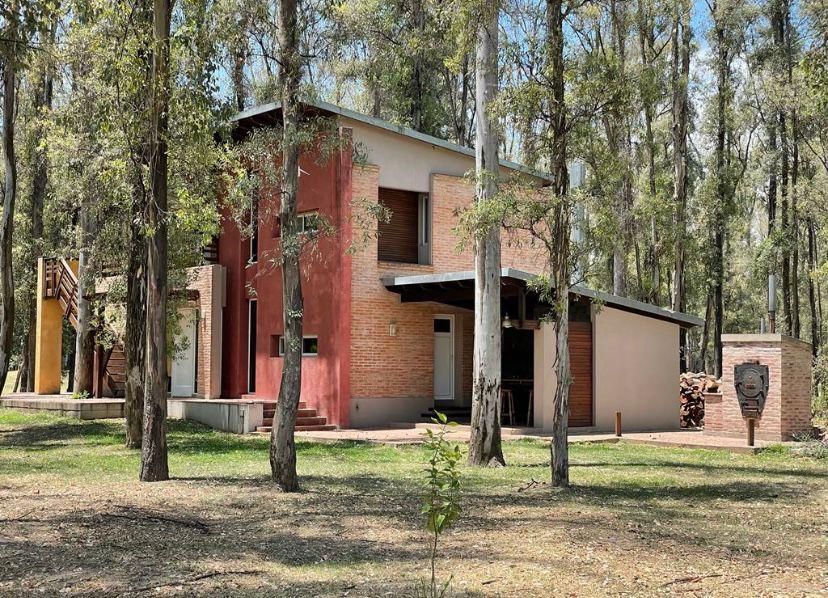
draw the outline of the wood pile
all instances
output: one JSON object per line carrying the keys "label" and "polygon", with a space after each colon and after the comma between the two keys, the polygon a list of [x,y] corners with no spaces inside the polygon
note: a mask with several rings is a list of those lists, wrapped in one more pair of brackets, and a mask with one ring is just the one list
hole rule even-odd
{"label": "wood pile", "polygon": [[715,392],[719,390],[721,382],[714,377],[703,373],[691,373],[681,373],[679,382],[680,388],[680,428],[702,427],[705,413],[704,392]]}

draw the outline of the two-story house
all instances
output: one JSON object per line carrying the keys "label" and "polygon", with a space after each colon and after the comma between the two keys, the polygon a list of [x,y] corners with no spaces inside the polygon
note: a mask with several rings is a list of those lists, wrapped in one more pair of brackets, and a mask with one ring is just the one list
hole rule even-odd
{"label": "two-story house", "polygon": [[[298,206],[304,222],[312,227],[318,213],[330,226],[331,234],[324,235],[303,263],[304,323],[302,400],[324,420],[311,422],[345,427],[364,427],[416,420],[431,407],[465,409],[471,404],[473,328],[473,259],[470,249],[459,250],[455,230],[459,211],[473,203],[474,188],[465,175],[474,169],[474,153],[471,149],[330,104],[315,102],[303,104],[305,114],[334,118],[339,136],[349,141],[324,160],[311,154],[301,156]],[[622,411],[628,429],[678,428],[679,328],[701,324],[699,318],[576,286],[571,297],[572,427],[610,429],[616,411]],[[277,397],[283,359],[281,281],[272,257],[279,247],[278,196],[259,198],[274,205],[259,205],[253,235],[243,235],[231,218],[225,218],[218,244],[218,263],[225,268],[226,284],[222,330],[221,397],[273,400]],[[532,275],[543,272],[545,259],[538,245],[516,242],[504,233],[502,258],[503,374],[505,424],[549,426],[548,406],[554,391],[554,327],[538,321],[545,308],[526,286]],[[271,104],[246,110],[233,118],[237,137],[254,128],[272,126],[280,121],[280,106]],[[547,182],[544,174],[503,161],[503,173],[520,173],[540,188]],[[363,206],[380,202],[391,211],[389,222],[359,217]],[[619,380],[641,380],[640,386],[619,392]]]}

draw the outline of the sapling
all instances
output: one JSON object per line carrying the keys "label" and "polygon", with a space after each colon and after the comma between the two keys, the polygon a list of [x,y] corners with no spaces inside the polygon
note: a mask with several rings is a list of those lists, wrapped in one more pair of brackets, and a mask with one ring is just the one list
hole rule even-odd
{"label": "sapling", "polygon": [[423,583],[418,594],[430,598],[441,598],[445,596],[453,577],[449,578],[445,583],[438,587],[436,576],[436,564],[439,538],[443,532],[454,523],[461,513],[460,501],[460,473],[458,465],[461,458],[461,451],[458,444],[451,444],[446,438],[449,426],[455,426],[457,422],[449,422],[444,413],[436,412],[432,422],[439,425],[438,431],[427,429],[426,450],[430,453],[425,484],[426,492],[421,512],[426,517],[426,528],[430,533],[430,559],[431,573],[430,586]]}

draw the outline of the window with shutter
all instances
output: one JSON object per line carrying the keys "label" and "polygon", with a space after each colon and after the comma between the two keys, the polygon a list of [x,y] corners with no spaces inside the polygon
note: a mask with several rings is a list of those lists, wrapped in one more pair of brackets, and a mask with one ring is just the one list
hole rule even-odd
{"label": "window with shutter", "polygon": [[419,193],[385,188],[379,188],[379,202],[391,211],[390,221],[378,223],[378,259],[382,261],[389,261],[407,263],[419,263],[418,235],[419,209]]}

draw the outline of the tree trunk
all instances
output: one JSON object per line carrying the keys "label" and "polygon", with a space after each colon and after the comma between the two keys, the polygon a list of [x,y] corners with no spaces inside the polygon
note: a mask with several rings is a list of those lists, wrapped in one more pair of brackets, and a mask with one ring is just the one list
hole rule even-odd
{"label": "tree trunk", "polygon": [[140,170],[136,168],[133,181],[130,230],[130,251],[127,275],[127,294],[124,343],[124,349],[126,373],[124,410],[126,421],[126,434],[125,443],[128,448],[139,448],[142,444],[142,433],[145,391],[144,386],[144,373],[146,369],[146,353],[147,291],[146,277],[147,259],[147,245],[143,223],[146,216],[146,204]]}
{"label": "tree trunk", "polygon": [[91,297],[94,291],[94,274],[90,263],[92,238],[95,229],[92,202],[91,198],[83,198],[80,210],[80,223],[77,302],[78,307],[76,343],[76,354],[73,393],[93,393],[93,364],[95,344],[95,333],[92,323],[92,301]]}
{"label": "tree trunk", "polygon": [[[501,263],[500,228],[493,226],[486,230],[477,232],[474,241],[475,289],[473,383],[472,415],[468,462],[472,465],[505,465],[502,452],[500,423],[501,353],[500,286]],[[499,0],[487,0],[483,6],[484,13],[477,31],[476,64],[476,147],[477,205],[482,206],[496,198],[499,174],[497,127],[491,105],[497,96],[498,74],[498,34]]]}
{"label": "tree trunk", "polygon": [[[42,123],[38,122],[35,126],[35,148],[34,157],[35,165],[31,196],[31,220],[33,245],[32,266],[34,278],[36,279],[37,261],[43,254],[43,214],[48,183],[48,163],[47,152],[44,146],[44,133]],[[35,90],[33,103],[36,112],[39,116],[44,110],[51,111],[53,98],[53,67],[51,59],[45,67]],[[34,392],[34,383],[36,308],[37,297],[33,294],[30,300],[29,311],[29,331],[27,340],[29,359],[27,365],[26,384],[21,386],[21,392]],[[53,20],[49,33],[50,47],[54,42],[57,24]]]}
{"label": "tree trunk", "polygon": [[[791,213],[791,228],[788,237],[791,244],[790,271],[791,331],[795,338],[801,338],[799,282],[799,226],[797,188],[799,169],[799,140],[798,121],[796,108],[792,107],[790,116],[791,130],[791,143],[790,147],[791,161],[790,181]],[[790,0],[784,0],[784,14],[785,48],[787,79],[788,85],[794,89],[793,70],[794,58],[793,54],[792,31],[790,8]]]}
{"label": "tree trunk", "polygon": [[[687,195],[687,137],[689,106],[688,87],[690,64],[690,52],[692,36],[688,8],[683,4],[678,4],[674,20],[672,35],[672,94],[671,127],[673,151],[673,196],[675,227],[675,258],[673,278],[672,310],[680,312],[685,311],[685,258]],[[689,352],[686,329],[680,329],[680,356],[686,364],[689,360]]]}
{"label": "tree trunk", "polygon": [[556,350],[555,369],[557,382],[552,404],[551,480],[553,486],[564,487],[569,486],[568,444],[569,390],[571,379],[568,344],[569,324],[568,320],[570,276],[569,265],[571,208],[568,197],[567,142],[567,127],[564,80],[564,11],[563,0],[547,0],[546,8],[547,30],[547,45],[551,90],[549,99],[551,144],[549,150],[552,199],[554,203],[550,228],[552,235],[549,259],[551,281],[557,294],[555,327],[556,335]]}
{"label": "tree trunk", "polygon": [[301,249],[299,223],[297,216],[299,153],[298,139],[299,117],[298,93],[301,74],[301,57],[298,50],[299,28],[297,20],[297,0],[283,0],[279,5],[279,33],[280,75],[283,126],[282,145],[282,180],[280,214],[281,227],[283,319],[285,352],[276,415],[271,435],[270,458],[272,477],[283,492],[299,491],[294,434],[297,412],[300,399],[303,333],[303,302],[300,265]]}
{"label": "tree trunk", "polygon": [[418,37],[417,47],[414,52],[413,61],[411,87],[412,91],[411,98],[411,116],[412,128],[416,131],[431,133],[424,130],[425,99],[424,84],[425,70],[423,48],[423,40],[427,34],[425,28],[425,11],[422,0],[412,0],[411,10],[412,26]]}
{"label": "tree trunk", "polygon": [[[12,253],[13,245],[12,240],[14,224],[14,215],[17,185],[17,173],[14,134],[14,114],[16,90],[16,78],[15,49],[11,49],[11,58],[4,59],[3,80],[3,154],[5,175],[2,220],[0,224],[0,291],[0,365],[0,389],[4,388],[9,369],[12,347],[15,305]],[[10,39],[15,40],[17,36],[17,11],[16,2],[11,3],[11,18],[8,22],[6,33]]]}
{"label": "tree trunk", "polygon": [[813,220],[810,216],[807,221],[808,241],[808,290],[809,304],[811,316],[811,341],[813,356],[817,357],[820,346],[820,317],[818,309],[816,284],[814,280],[814,274],[818,266],[817,261],[817,231]]}
{"label": "tree trunk", "polygon": [[716,67],[717,79],[716,132],[715,160],[716,168],[716,201],[714,221],[713,289],[714,324],[713,328],[714,354],[714,374],[717,378],[722,376],[722,349],[721,340],[723,329],[724,250],[726,230],[726,216],[730,212],[726,207],[730,202],[730,185],[728,181],[727,113],[729,94],[729,64],[730,58],[725,29],[726,23],[724,15],[720,14],[721,7],[715,1],[712,7],[716,41],[717,62]]}
{"label": "tree trunk", "polygon": [[[642,67],[641,82],[641,98],[643,105],[645,132],[645,145],[647,160],[647,169],[648,191],[651,198],[655,199],[657,195],[655,157],[656,149],[653,130],[653,124],[655,117],[655,101],[650,90],[655,82],[653,63],[655,51],[655,37],[652,20],[648,12],[646,2],[639,0],[637,14],[638,18],[639,40]],[[659,258],[659,233],[657,220],[654,214],[650,221],[650,246],[647,258],[650,270],[650,292],[647,300],[656,305],[660,305],[660,288],[661,284]]]}
{"label": "tree trunk", "polygon": [[150,233],[147,250],[146,363],[145,395],[140,480],[145,481],[160,481],[169,479],[166,432],[167,390],[168,383],[167,362],[167,317],[168,267],[167,210],[168,170],[167,139],[168,135],[170,22],[171,0],[153,0],[153,47],[150,118],[151,128],[150,174],[151,184],[151,200],[147,208],[147,223]]}

